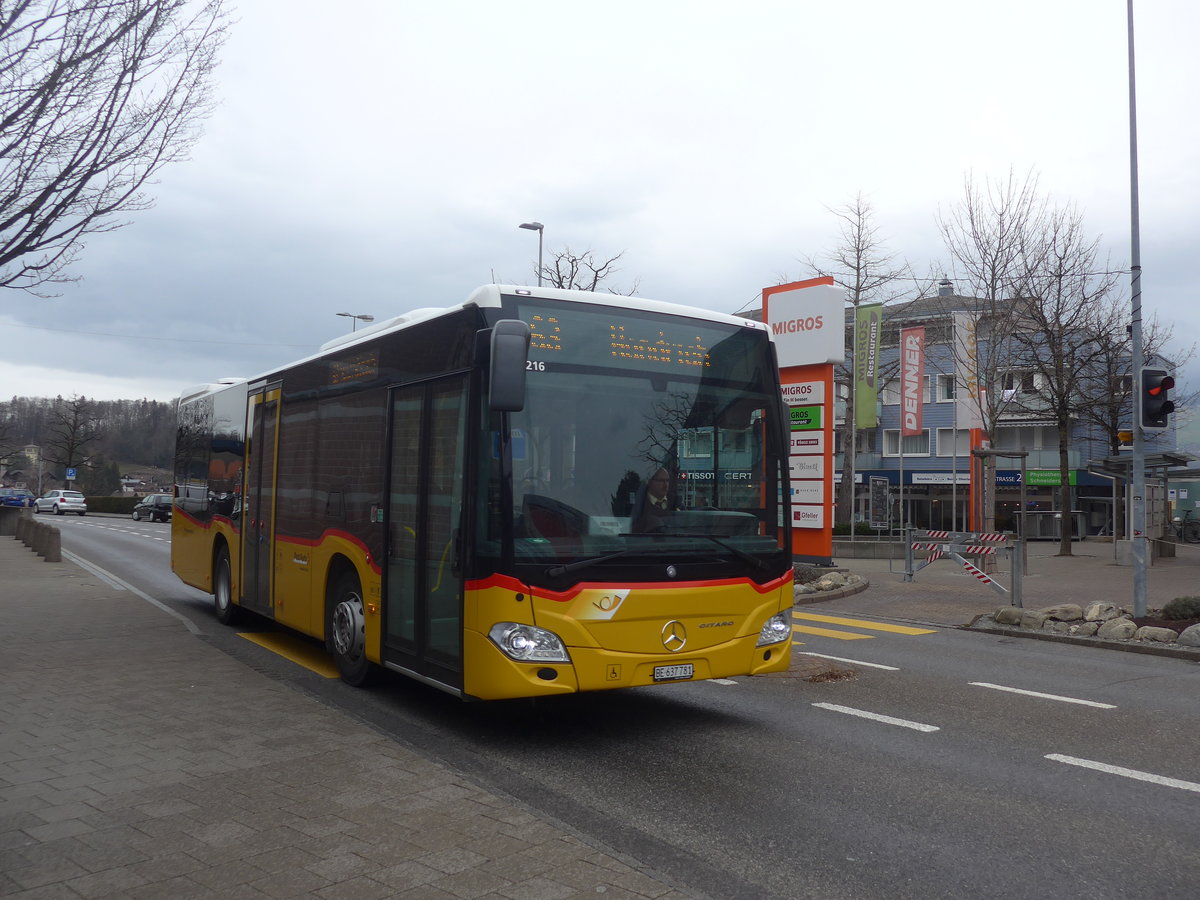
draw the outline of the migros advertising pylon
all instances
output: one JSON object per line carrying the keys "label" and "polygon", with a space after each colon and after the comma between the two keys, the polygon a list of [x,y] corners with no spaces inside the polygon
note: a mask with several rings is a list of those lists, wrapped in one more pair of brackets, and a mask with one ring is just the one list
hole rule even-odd
{"label": "migros advertising pylon", "polygon": [[831,276],[764,288],[762,292],[763,318],[771,332],[780,365],[783,399],[790,413],[790,477],[793,553],[799,560],[827,564],[832,563],[833,489],[833,425],[835,406],[833,366],[845,360],[845,290],[836,286]]}

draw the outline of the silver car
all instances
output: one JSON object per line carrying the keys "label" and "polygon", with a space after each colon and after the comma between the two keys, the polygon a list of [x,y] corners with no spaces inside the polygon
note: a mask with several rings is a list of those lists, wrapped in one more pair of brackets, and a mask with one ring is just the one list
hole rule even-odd
{"label": "silver car", "polygon": [[34,501],[34,513],[40,513],[46,511],[51,511],[58,516],[72,511],[81,516],[85,515],[87,511],[87,506],[85,498],[81,492],[72,490],[52,490]]}

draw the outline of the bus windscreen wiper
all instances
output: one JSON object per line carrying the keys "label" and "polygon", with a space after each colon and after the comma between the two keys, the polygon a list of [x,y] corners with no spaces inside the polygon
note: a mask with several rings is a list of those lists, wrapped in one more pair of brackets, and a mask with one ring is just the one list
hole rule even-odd
{"label": "bus windscreen wiper", "polygon": [[761,569],[767,567],[766,563],[760,559],[728,543],[716,536],[708,534],[668,533],[659,536],[677,538],[701,538],[709,540],[726,550],[742,561]]}
{"label": "bus windscreen wiper", "polygon": [[548,567],[545,572],[546,576],[554,577],[569,573],[588,566],[620,557],[633,552],[633,548],[627,548],[609,554],[587,558],[563,565]]}

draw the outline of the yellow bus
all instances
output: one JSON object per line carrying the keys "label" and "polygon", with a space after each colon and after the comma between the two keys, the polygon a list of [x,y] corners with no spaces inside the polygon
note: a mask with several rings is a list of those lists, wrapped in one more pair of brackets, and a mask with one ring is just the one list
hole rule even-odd
{"label": "yellow bus", "polygon": [[451,308],[416,310],[328,342],[314,355],[252,379],[229,379],[185,392],[179,400],[171,567],[183,581],[213,594],[216,618],[227,625],[248,611],[324,641],[345,681],[360,685],[379,667],[400,672],[467,700],[526,697],[784,671],[790,665],[793,576],[788,525],[787,425],[772,342],[761,322],[635,297],[488,284]]}

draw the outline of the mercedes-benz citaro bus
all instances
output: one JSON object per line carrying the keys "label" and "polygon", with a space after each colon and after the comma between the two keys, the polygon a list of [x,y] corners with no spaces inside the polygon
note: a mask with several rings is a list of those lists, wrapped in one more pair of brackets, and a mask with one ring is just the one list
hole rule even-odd
{"label": "mercedes-benz citaro bus", "polygon": [[345,681],[361,685],[377,667],[398,671],[465,699],[517,698],[785,671],[790,663],[793,584],[788,508],[786,423],[774,350],[765,325],[728,315],[639,298],[552,289],[487,285],[456,307],[416,310],[328,342],[314,355],[252,379],[230,379],[189,390],[179,400],[171,567],[183,581],[213,594],[216,617],[228,625],[246,610],[324,641]]}

